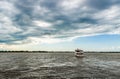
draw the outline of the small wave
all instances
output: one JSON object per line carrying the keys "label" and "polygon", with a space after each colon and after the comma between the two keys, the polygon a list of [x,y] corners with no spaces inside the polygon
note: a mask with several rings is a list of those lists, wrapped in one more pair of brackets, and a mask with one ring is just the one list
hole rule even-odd
{"label": "small wave", "polygon": [[68,66],[75,66],[75,64],[71,62],[66,62],[64,63],[48,63],[41,66],[42,67],[55,67]]}
{"label": "small wave", "polygon": [[97,66],[107,68],[113,68],[119,66],[120,68],[120,62],[116,61],[107,61],[94,58],[89,58],[91,59],[85,59],[84,61],[85,63],[90,65],[93,66]]}

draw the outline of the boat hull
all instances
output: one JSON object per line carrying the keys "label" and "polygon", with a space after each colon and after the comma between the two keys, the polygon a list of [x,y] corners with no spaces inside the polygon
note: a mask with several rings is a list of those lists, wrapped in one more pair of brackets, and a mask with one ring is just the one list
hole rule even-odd
{"label": "boat hull", "polygon": [[75,55],[75,57],[80,58],[86,57],[83,55]]}
{"label": "boat hull", "polygon": [[84,53],[82,52],[75,52],[75,57],[79,58],[83,58],[84,57]]}

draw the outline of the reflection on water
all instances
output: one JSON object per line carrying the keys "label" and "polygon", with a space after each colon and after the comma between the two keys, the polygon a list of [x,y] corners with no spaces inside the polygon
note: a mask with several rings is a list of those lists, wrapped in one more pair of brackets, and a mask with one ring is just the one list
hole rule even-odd
{"label": "reflection on water", "polygon": [[120,54],[111,53],[109,54],[103,54],[98,53],[98,54],[93,53],[89,54],[86,54],[86,57],[81,59],[82,58],[78,58],[74,57],[74,54],[70,53],[58,53],[54,54],[50,53],[32,53],[28,54],[28,53],[23,54],[17,53],[4,53],[6,54],[1,53],[0,56],[0,79],[84,79],[93,78],[93,77],[97,79],[97,78],[101,79],[108,78],[115,79],[119,79],[120,77]]}

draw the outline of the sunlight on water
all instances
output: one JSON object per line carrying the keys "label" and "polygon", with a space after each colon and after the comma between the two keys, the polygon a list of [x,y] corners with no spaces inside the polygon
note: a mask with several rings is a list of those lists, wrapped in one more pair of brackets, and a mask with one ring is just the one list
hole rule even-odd
{"label": "sunlight on water", "polygon": [[54,67],[67,66],[75,66],[75,64],[71,62],[66,62],[64,63],[50,63],[40,66],[43,67]]}
{"label": "sunlight on water", "polygon": [[91,59],[85,59],[84,61],[87,65],[96,66],[107,68],[114,68],[118,66],[119,68],[120,66],[120,62],[116,61],[110,61],[102,60],[94,58],[89,58]]}

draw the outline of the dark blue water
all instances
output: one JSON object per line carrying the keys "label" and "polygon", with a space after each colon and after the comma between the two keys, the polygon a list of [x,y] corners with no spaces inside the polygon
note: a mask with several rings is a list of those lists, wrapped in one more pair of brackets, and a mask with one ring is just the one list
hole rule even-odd
{"label": "dark blue water", "polygon": [[94,54],[96,53],[85,54],[85,57],[83,58],[76,58],[73,53],[23,53],[1,53],[0,56],[0,79],[120,79],[120,54],[118,53],[101,53]]}

